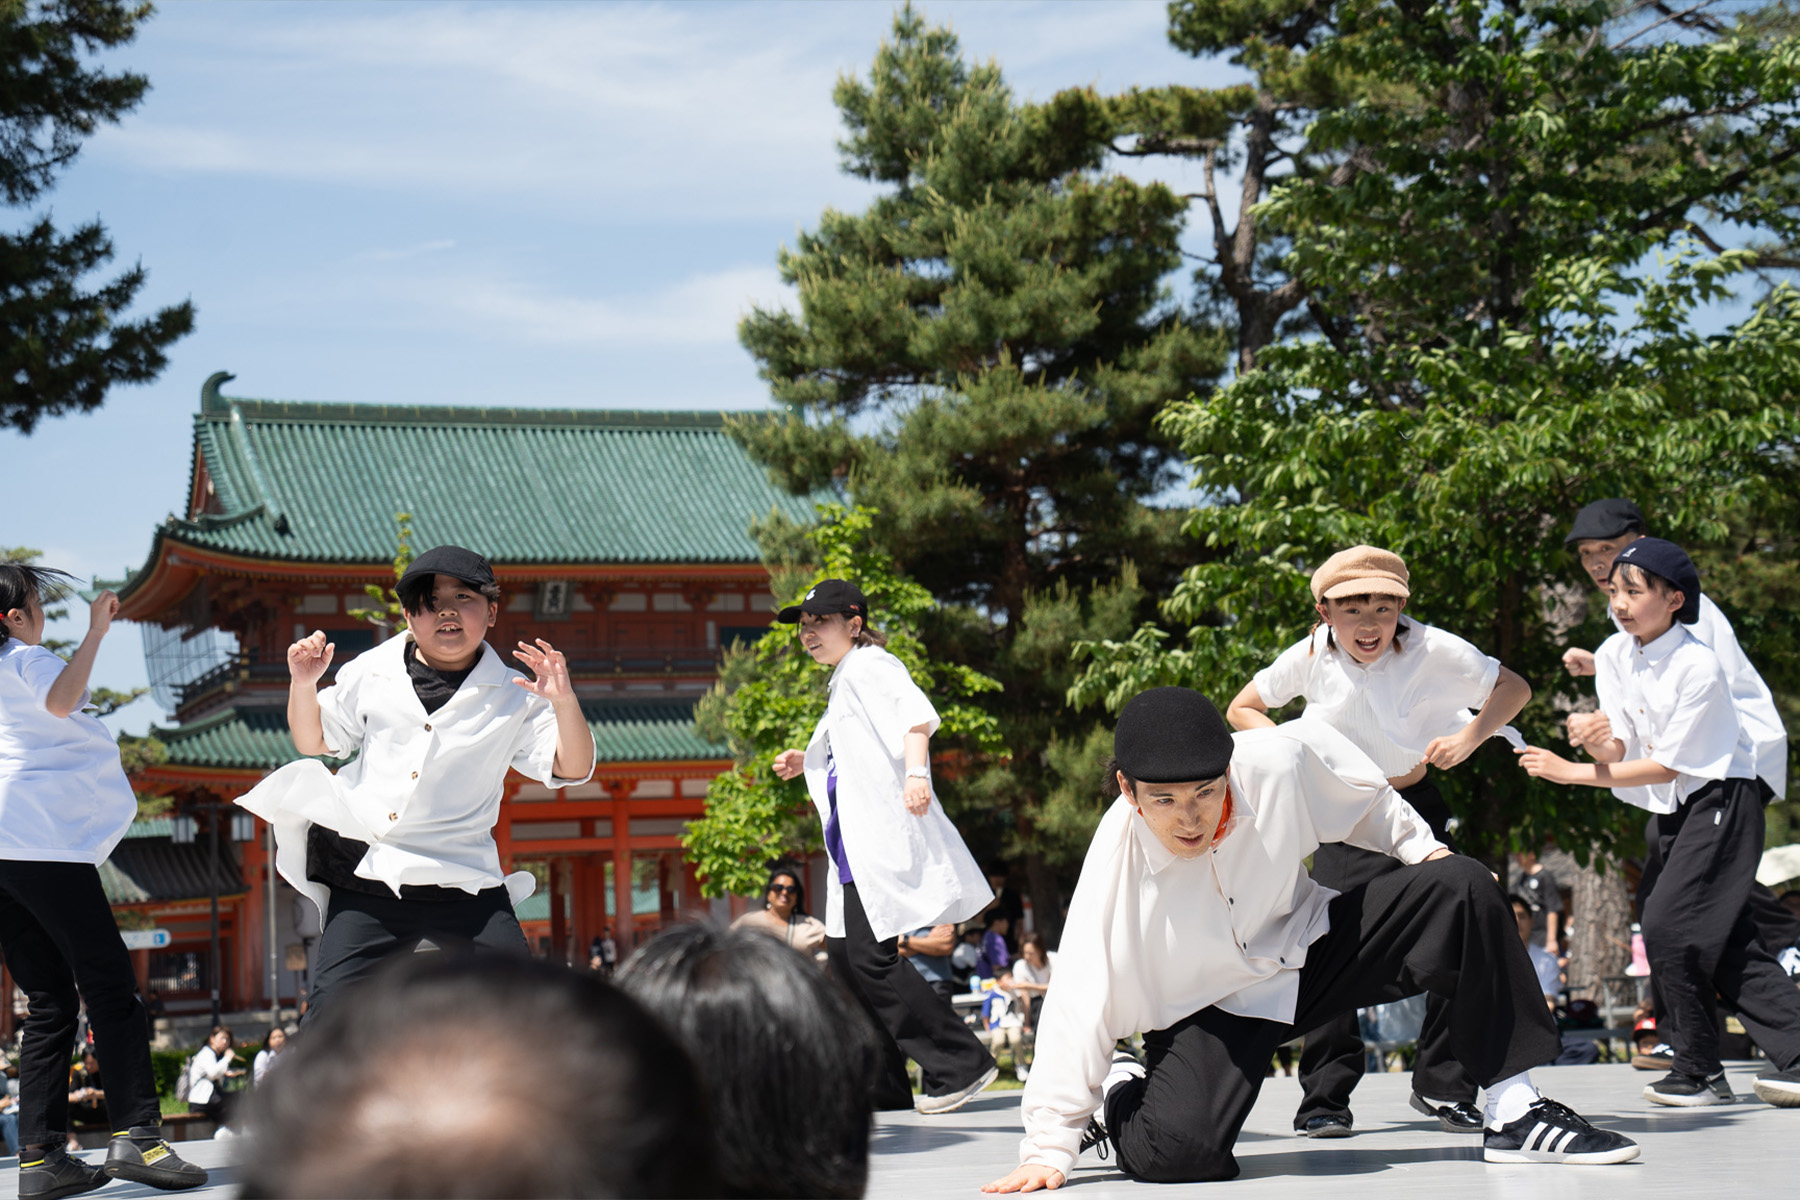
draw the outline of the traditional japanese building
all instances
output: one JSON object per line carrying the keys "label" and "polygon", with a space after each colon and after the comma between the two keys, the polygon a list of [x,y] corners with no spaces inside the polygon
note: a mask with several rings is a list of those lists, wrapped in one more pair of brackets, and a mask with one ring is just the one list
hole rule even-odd
{"label": "traditional japanese building", "polygon": [[812,506],[775,488],[725,430],[723,413],[469,408],[261,401],[225,397],[223,372],[206,381],[195,423],[190,484],[178,515],[158,526],[147,561],[118,587],[123,617],[141,623],[152,687],[176,723],[158,732],[170,755],[134,782],[175,798],[173,819],[138,824],[109,876],[116,904],[169,934],[169,944],[143,950],[146,981],[173,1013],[208,1001],[211,885],[220,882],[223,1007],[249,1010],[296,998],[317,916],[271,873],[268,830],[229,802],[297,753],[285,727],[286,646],[304,633],[323,628],[336,643],[338,665],[393,633],[351,613],[373,605],[363,589],[392,586],[399,513],[409,513],[413,548],[461,543],[489,557],[506,596],[490,644],[503,652],[521,638],[545,637],[566,654],[600,753],[594,781],[558,792],[510,775],[497,836],[503,862],[537,872],[541,888],[520,914],[539,949],[585,960],[587,943],[611,925],[622,948],[704,903],[678,848],[686,823],[701,814],[708,781],[729,765],[725,749],[694,732],[692,704],[714,682],[720,647],[767,630],[774,607],[748,526],[773,512],[806,521]]}

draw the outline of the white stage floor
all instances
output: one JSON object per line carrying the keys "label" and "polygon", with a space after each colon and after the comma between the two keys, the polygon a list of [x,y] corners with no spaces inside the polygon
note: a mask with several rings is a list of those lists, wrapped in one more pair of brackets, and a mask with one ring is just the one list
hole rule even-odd
{"label": "white stage floor", "polygon": [[[1227,1190],[1233,1196],[1258,1197],[1404,1200],[1454,1196],[1458,1200],[1598,1200],[1792,1195],[1800,1174],[1800,1109],[1777,1109],[1755,1099],[1750,1087],[1757,1067],[1741,1063],[1727,1069],[1740,1101],[1734,1106],[1692,1110],[1661,1108],[1642,1100],[1640,1089],[1657,1075],[1615,1065],[1534,1071],[1540,1089],[1599,1123],[1636,1139],[1644,1149],[1636,1163],[1611,1167],[1490,1166],[1480,1162],[1479,1137],[1444,1133],[1408,1108],[1409,1075],[1370,1075],[1356,1092],[1356,1137],[1312,1142],[1289,1132],[1300,1089],[1290,1077],[1269,1079],[1237,1150],[1244,1174],[1231,1184],[1155,1185],[1133,1183],[1089,1152],[1067,1186],[1083,1200],[1123,1197],[1169,1200]],[[935,1118],[906,1114],[885,1114],[875,1128],[869,1196],[878,1200],[912,1200],[949,1195],[978,1196],[979,1184],[1006,1173],[1017,1159],[1019,1092],[989,1092],[958,1112]],[[213,1172],[213,1183],[187,1195],[224,1200],[237,1192],[232,1157],[240,1144],[234,1141],[182,1142],[180,1152]],[[94,1195],[125,1200],[163,1195],[140,1185],[114,1182]],[[17,1196],[16,1159],[0,1159],[0,1200]],[[90,1150],[83,1157],[97,1163],[104,1152]]]}

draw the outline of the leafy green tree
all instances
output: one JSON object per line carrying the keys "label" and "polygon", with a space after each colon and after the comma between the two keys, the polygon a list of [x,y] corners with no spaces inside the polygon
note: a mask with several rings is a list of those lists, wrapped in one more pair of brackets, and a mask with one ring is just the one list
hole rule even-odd
{"label": "leafy green tree", "polygon": [[[748,646],[727,650],[719,682],[697,708],[697,725],[704,734],[729,744],[736,765],[709,786],[705,817],[691,823],[683,845],[707,895],[754,894],[762,887],[769,860],[788,854],[804,855],[822,847],[817,817],[802,780],[783,782],[772,773],[773,758],[783,750],[806,746],[825,709],[828,673],[800,648],[791,628],[779,625]],[[874,626],[888,636],[887,649],[902,661],[937,708],[943,724],[934,738],[933,758],[942,779],[959,771],[968,751],[991,752],[1000,745],[994,718],[970,700],[1000,685],[968,667],[932,661],[919,635],[919,622],[934,606],[930,592],[902,577],[872,541],[873,511],[832,504],[821,507],[819,524],[803,532],[773,527],[769,541],[818,565],[810,568],[788,554],[770,563],[778,595],[797,598],[821,578],[845,578],[857,584],[869,599]]]}
{"label": "leafy green tree", "polygon": [[[64,236],[47,216],[34,217],[18,232],[0,232],[0,422],[29,433],[40,418],[99,407],[113,385],[151,382],[166,367],[166,348],[193,329],[194,307],[185,301],[134,321],[125,317],[147,276],[140,264],[97,286],[86,281],[113,258],[113,245],[99,221],[83,223]],[[15,209],[36,202],[51,188],[57,173],[75,158],[84,139],[103,123],[114,123],[138,105],[149,86],[144,76],[92,67],[86,60],[129,43],[152,5],[121,0],[0,0],[0,199]]]}
{"label": "leafy green tree", "polygon": [[[1610,6],[1339,3],[1337,24],[1350,35],[1315,47],[1322,68],[1384,81],[1386,92],[1320,111],[1310,137],[1355,168],[1348,181],[1292,177],[1262,206],[1259,218],[1291,240],[1284,266],[1312,298],[1321,335],[1268,346],[1230,385],[1170,410],[1162,425],[1190,453],[1207,506],[1193,511],[1188,529],[1218,557],[1193,567],[1163,607],[1187,637],[1146,625],[1128,640],[1085,645],[1094,660],[1073,698],[1116,704],[1143,685],[1180,680],[1226,696],[1311,624],[1308,573],[1331,550],[1364,541],[1404,554],[1417,579],[1413,611],[1498,655],[1539,689],[1520,722],[1531,741],[1555,745],[1563,710],[1580,696],[1557,662],[1564,644],[1595,645],[1609,630],[1560,541],[1579,504],[1606,495],[1636,496],[1660,533],[1699,547],[1726,546],[1733,519],[1792,493],[1800,314],[1793,291],[1779,287],[1737,324],[1713,332],[1719,304],[1753,275],[1755,252],[1712,250],[1698,225],[1711,208],[1752,230],[1786,231],[1783,179],[1796,145],[1792,114],[1800,95],[1800,48],[1791,40],[1717,38],[1609,43]],[[1446,779],[1465,843],[1492,859],[1509,843],[1554,835],[1579,856],[1629,843],[1639,822],[1605,792],[1529,782],[1497,743]],[[1787,542],[1755,542],[1748,556],[1759,566],[1789,552]],[[1792,656],[1792,643],[1746,646],[1761,662]]]}
{"label": "leafy green tree", "polygon": [[[876,512],[875,542],[940,603],[919,627],[934,661],[963,662],[1004,685],[979,699],[998,724],[1005,750],[970,762],[958,784],[969,819],[963,830],[978,854],[1022,859],[1039,919],[1054,924],[1076,849],[1049,828],[1078,828],[1098,815],[1091,785],[1085,814],[1044,815],[1082,755],[1092,721],[1064,711],[1068,635],[1147,615],[1145,594],[1171,584],[1193,550],[1179,540],[1179,513],[1149,504],[1179,478],[1171,444],[1151,423],[1164,404],[1210,386],[1225,363],[1222,335],[1176,303],[1165,282],[1179,266],[1183,201],[1169,190],[1106,173],[1091,97],[1024,105],[1013,98],[996,64],[966,64],[950,31],[929,26],[911,7],[901,10],[866,79],[841,77],[834,95],[849,134],[840,144],[845,170],[881,188],[863,213],[828,212],[779,259],[783,277],[798,290],[798,311],[755,310],[739,330],[786,418],[742,421],[734,431],[777,480],[800,493],[836,483]],[[1145,577],[1126,584],[1125,566],[1135,561]]]}
{"label": "leafy green tree", "polygon": [[[364,593],[380,607],[347,608],[345,613],[353,619],[366,622],[384,629],[397,630],[405,623],[405,609],[393,586],[385,587],[373,584],[365,584]],[[394,578],[397,583],[416,556],[411,545],[413,532],[411,512],[394,513],[396,528],[396,553],[393,563]]]}

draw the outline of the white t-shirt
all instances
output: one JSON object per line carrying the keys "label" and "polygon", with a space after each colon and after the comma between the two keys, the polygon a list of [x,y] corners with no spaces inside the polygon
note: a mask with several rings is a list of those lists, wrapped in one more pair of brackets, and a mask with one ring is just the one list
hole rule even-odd
{"label": "white t-shirt", "polygon": [[1622,632],[1610,636],[1596,653],[1596,687],[1601,709],[1608,715],[1613,735],[1625,745],[1624,761],[1650,759],[1679,774],[1669,783],[1611,789],[1618,798],[1654,813],[1673,813],[1691,794],[1712,780],[1755,779],[1755,752],[1749,733],[1741,726],[1724,673],[1714,652],[1694,637],[1687,627],[1678,623],[1647,645],[1640,646],[1632,635]]}
{"label": "white t-shirt", "polygon": [[[1402,617],[1399,649],[1391,647],[1374,662],[1362,665],[1341,648],[1330,646],[1325,625],[1285,651],[1252,680],[1263,703],[1273,709],[1304,697],[1306,718],[1323,720],[1345,735],[1390,777],[1404,776],[1418,765],[1432,739],[1459,733],[1488,699],[1497,682],[1500,663],[1458,636]],[[1516,732],[1507,726],[1498,733],[1523,748]]]}
{"label": "white t-shirt", "polygon": [[1441,847],[1424,820],[1399,795],[1365,754],[1323,721],[1298,721],[1235,734],[1229,774],[1233,810],[1224,835],[1202,857],[1180,860],[1157,839],[1125,796],[1110,807],[1089,846],[1061,940],[1057,983],[1039,1021],[1036,1059],[1023,1095],[1021,1160],[1071,1172],[1087,1120],[1099,1104],[1115,1040],[1143,1031],[1164,1029],[1209,1005],[1239,1015],[1289,1024],[1295,1016],[1301,973],[1310,945],[1329,930],[1328,902],[1338,893],[1311,880],[1301,862],[1324,842],[1345,842],[1416,864]]}
{"label": "white t-shirt", "polygon": [[1039,985],[1049,985],[1052,973],[1052,964],[1047,960],[1042,968],[1033,968],[1025,958],[1019,957],[1013,964],[1012,973],[1015,981]]}
{"label": "white t-shirt", "polygon": [[[1786,731],[1768,686],[1744,653],[1731,624],[1716,604],[1703,593],[1700,598],[1698,620],[1687,629],[1695,638],[1713,650],[1726,677],[1739,720],[1750,735],[1753,744],[1755,776],[1768,784],[1777,799],[1785,798],[1788,753]],[[1617,628],[1617,618],[1608,605],[1608,613]]]}
{"label": "white t-shirt", "polygon": [[[98,864],[104,862],[137,815],[136,800],[122,768],[118,748],[108,729],[94,716],[79,710],[64,718],[54,717],[45,706],[51,688],[67,664],[50,650],[9,638],[0,648],[0,859]],[[80,707],[87,707],[89,696],[84,691]]]}

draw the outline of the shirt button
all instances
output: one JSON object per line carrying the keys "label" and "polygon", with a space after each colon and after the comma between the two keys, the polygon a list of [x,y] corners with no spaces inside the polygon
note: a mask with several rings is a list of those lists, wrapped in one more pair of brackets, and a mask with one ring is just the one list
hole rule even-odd
{"label": "shirt button", "polygon": [[411,773],[411,778],[415,780],[419,777],[419,772],[415,771]]}
{"label": "shirt button", "polygon": [[1228,898],[1228,905],[1234,905],[1235,903],[1234,898]]}
{"label": "shirt button", "polygon": [[397,813],[393,812],[390,812],[387,819],[391,822],[397,822]]}
{"label": "shirt button", "polygon": [[426,723],[423,727],[425,731],[432,731],[432,726],[430,723]]}

